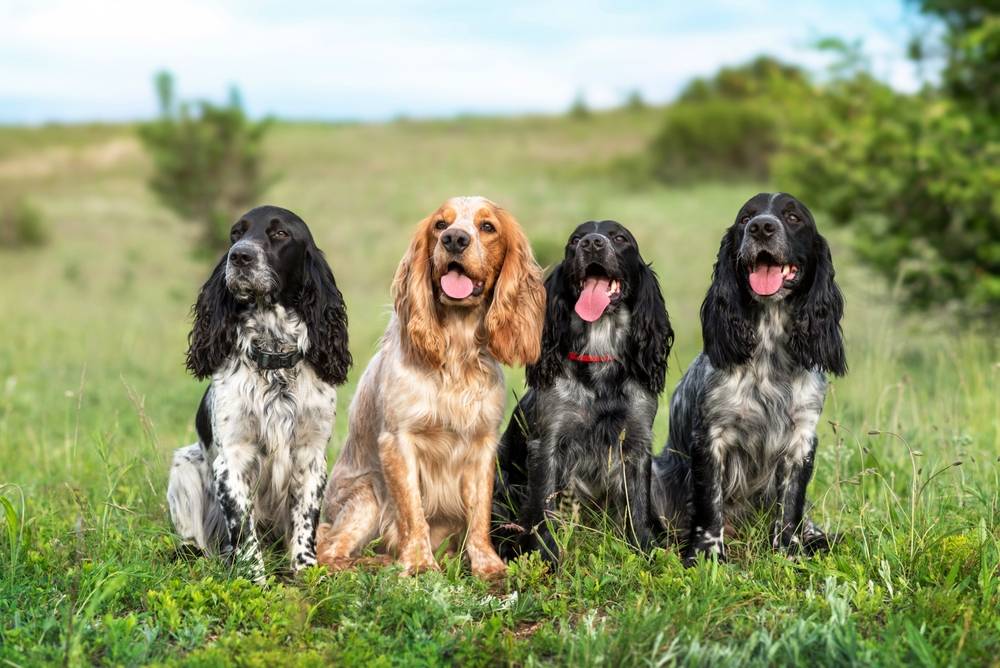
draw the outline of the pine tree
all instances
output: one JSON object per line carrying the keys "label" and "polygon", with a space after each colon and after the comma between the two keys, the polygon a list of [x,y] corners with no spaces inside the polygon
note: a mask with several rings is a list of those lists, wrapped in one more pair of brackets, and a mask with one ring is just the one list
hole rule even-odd
{"label": "pine tree", "polygon": [[228,243],[228,228],[234,217],[258,203],[269,182],[261,170],[263,138],[272,124],[269,120],[252,122],[244,112],[238,90],[233,87],[227,105],[217,105],[206,101],[176,102],[173,76],[168,72],[160,72],[154,77],[159,103],[159,116],[139,128],[140,138],[151,155],[154,169],[149,185],[163,203],[180,216],[202,227],[201,244],[205,251],[215,251]]}

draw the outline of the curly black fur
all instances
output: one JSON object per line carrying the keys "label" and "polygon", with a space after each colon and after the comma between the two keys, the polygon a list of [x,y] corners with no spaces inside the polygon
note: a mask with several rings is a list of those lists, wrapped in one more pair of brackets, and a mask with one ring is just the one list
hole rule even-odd
{"label": "curly black fur", "polygon": [[[548,520],[563,493],[569,493],[592,508],[624,521],[625,536],[640,549],[650,546],[653,537],[648,506],[652,424],[664,382],[673,333],[656,275],[641,256],[634,236],[616,221],[588,222],[578,227],[567,244],[564,259],[546,280],[547,304],[540,360],[527,368],[528,390],[516,410],[500,443],[494,503],[495,541],[501,554],[508,557],[538,548],[547,560],[558,560],[558,550]],[[597,320],[589,322],[573,311],[585,284],[596,279],[601,287],[621,285]],[[570,360],[571,353],[603,360],[587,362]]]}
{"label": "curly black fur", "polygon": [[186,368],[198,379],[209,378],[231,353],[236,340],[236,327],[241,307],[227,288],[225,278],[228,253],[220,260],[207,281],[201,288],[196,302],[192,309],[194,320],[192,329],[188,336],[189,346],[186,356]]}
{"label": "curly black fur", "polygon": [[[803,367],[819,369],[842,376],[847,370],[840,323],[844,307],[843,297],[835,281],[835,272],[828,244],[817,230],[813,216],[805,205],[789,196],[778,193],[783,198],[773,201],[783,203],[794,200],[794,207],[803,222],[794,227],[786,225],[784,233],[785,245],[781,252],[803,272],[788,299],[791,316],[789,349]],[[752,296],[746,279],[747,259],[740,256],[745,250],[745,230],[741,220],[759,209],[751,204],[763,196],[759,195],[742,208],[736,222],[724,235],[714,269],[712,282],[701,308],[702,331],[704,350],[715,368],[725,369],[748,362],[757,343],[755,315],[760,303]]]}
{"label": "curly black fur", "polygon": [[701,310],[704,351],[689,367],[671,399],[669,443],[653,465],[653,507],[663,530],[686,537],[688,564],[702,553],[725,559],[724,527],[761,511],[773,513],[772,545],[777,549],[807,552],[827,546],[827,537],[805,516],[806,489],[812,475],[817,444],[816,429],[826,392],[826,372],[842,376],[847,369],[841,326],[844,304],[837,285],[830,250],[807,207],[791,195],[762,193],[746,202],[722,240],[711,284]]}
{"label": "curly black fur", "polygon": [[310,345],[306,358],[321,379],[333,385],[339,385],[343,383],[352,364],[352,357],[348,347],[348,323],[345,302],[322,252],[313,244],[306,248],[302,287],[298,308],[306,323],[309,334]]}

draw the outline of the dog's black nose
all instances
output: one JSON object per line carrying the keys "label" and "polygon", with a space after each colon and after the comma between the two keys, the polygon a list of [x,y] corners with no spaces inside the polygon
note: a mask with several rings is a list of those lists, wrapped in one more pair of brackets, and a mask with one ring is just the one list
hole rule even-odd
{"label": "dog's black nose", "polygon": [[449,229],[441,235],[441,242],[447,251],[454,254],[460,254],[464,252],[471,242],[471,236],[466,232],[459,229]]}
{"label": "dog's black nose", "polygon": [[768,239],[774,234],[777,229],[777,225],[774,221],[767,219],[762,220],[755,220],[750,223],[748,227],[748,231],[755,239],[762,240]]}
{"label": "dog's black nose", "polygon": [[607,238],[600,234],[596,233],[592,233],[585,236],[579,241],[579,246],[582,251],[596,252],[604,249],[607,244]]}
{"label": "dog's black nose", "polygon": [[229,262],[232,266],[242,268],[248,267],[254,261],[254,256],[252,252],[245,248],[233,248],[229,254]]}

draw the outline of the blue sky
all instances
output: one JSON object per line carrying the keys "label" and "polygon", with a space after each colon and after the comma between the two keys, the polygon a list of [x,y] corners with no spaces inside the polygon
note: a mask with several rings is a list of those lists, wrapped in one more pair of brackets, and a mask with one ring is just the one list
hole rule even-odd
{"label": "blue sky", "polygon": [[863,39],[877,73],[901,89],[914,89],[919,80],[904,56],[904,43],[919,19],[896,0],[817,2],[706,0],[699,2],[593,2],[562,0],[526,2],[348,3],[237,0],[149,2],[142,0],[3,0],[0,4],[0,123],[35,123],[47,121],[124,120],[149,117],[156,111],[151,75],[163,67],[175,72],[182,97],[224,98],[230,84],[238,85],[249,110],[255,115],[272,114],[289,118],[382,120],[401,115],[416,117],[562,111],[580,94],[595,108],[618,105],[629,91],[638,90],[650,101],[669,101],[689,79],[765,52],[818,69],[824,59],[809,47],[818,37],[830,35]]}

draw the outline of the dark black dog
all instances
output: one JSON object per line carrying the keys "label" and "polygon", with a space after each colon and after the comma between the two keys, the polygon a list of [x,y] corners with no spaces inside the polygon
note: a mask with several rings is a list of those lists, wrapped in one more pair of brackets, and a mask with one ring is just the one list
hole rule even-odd
{"label": "dark black dog", "polygon": [[[793,552],[826,548],[827,537],[805,517],[806,488],[812,476],[817,441],[816,428],[826,395],[826,372],[842,375],[847,369],[840,325],[844,302],[835,281],[830,251],[807,208],[790,194],[761,194],[747,201],[722,241],[710,288],[701,309],[704,352],[695,359],[672,396],[668,445],[654,464],[654,511],[677,529],[689,531],[686,561],[690,562],[701,552],[724,558],[724,527],[759,511],[774,511],[773,547]],[[676,523],[676,510],[690,501],[690,517]]]}
{"label": "dark black dog", "polygon": [[325,452],[335,418],[335,386],[344,381],[350,365],[345,304],[329,267],[305,223],[291,211],[265,205],[243,215],[231,229],[231,246],[199,293],[186,363],[195,377],[212,379],[195,416],[199,442],[175,451],[167,497],[174,526],[183,539],[208,553],[236,553],[247,566],[249,575],[260,582],[265,574],[257,530],[262,529],[287,543],[293,572],[316,562],[315,535],[326,474]]}
{"label": "dark black dog", "polygon": [[517,408],[499,446],[497,483],[494,498],[495,538],[500,554],[509,558],[524,550],[542,549],[543,556],[554,563],[559,555],[548,521],[562,493],[567,492],[587,505],[624,520],[627,537],[638,547],[646,548],[653,541],[649,495],[652,426],[674,336],[656,276],[641,256],[634,236],[616,221],[586,222],[578,227],[566,246],[565,257],[546,280],[547,304],[540,361],[527,368],[528,391]]}

